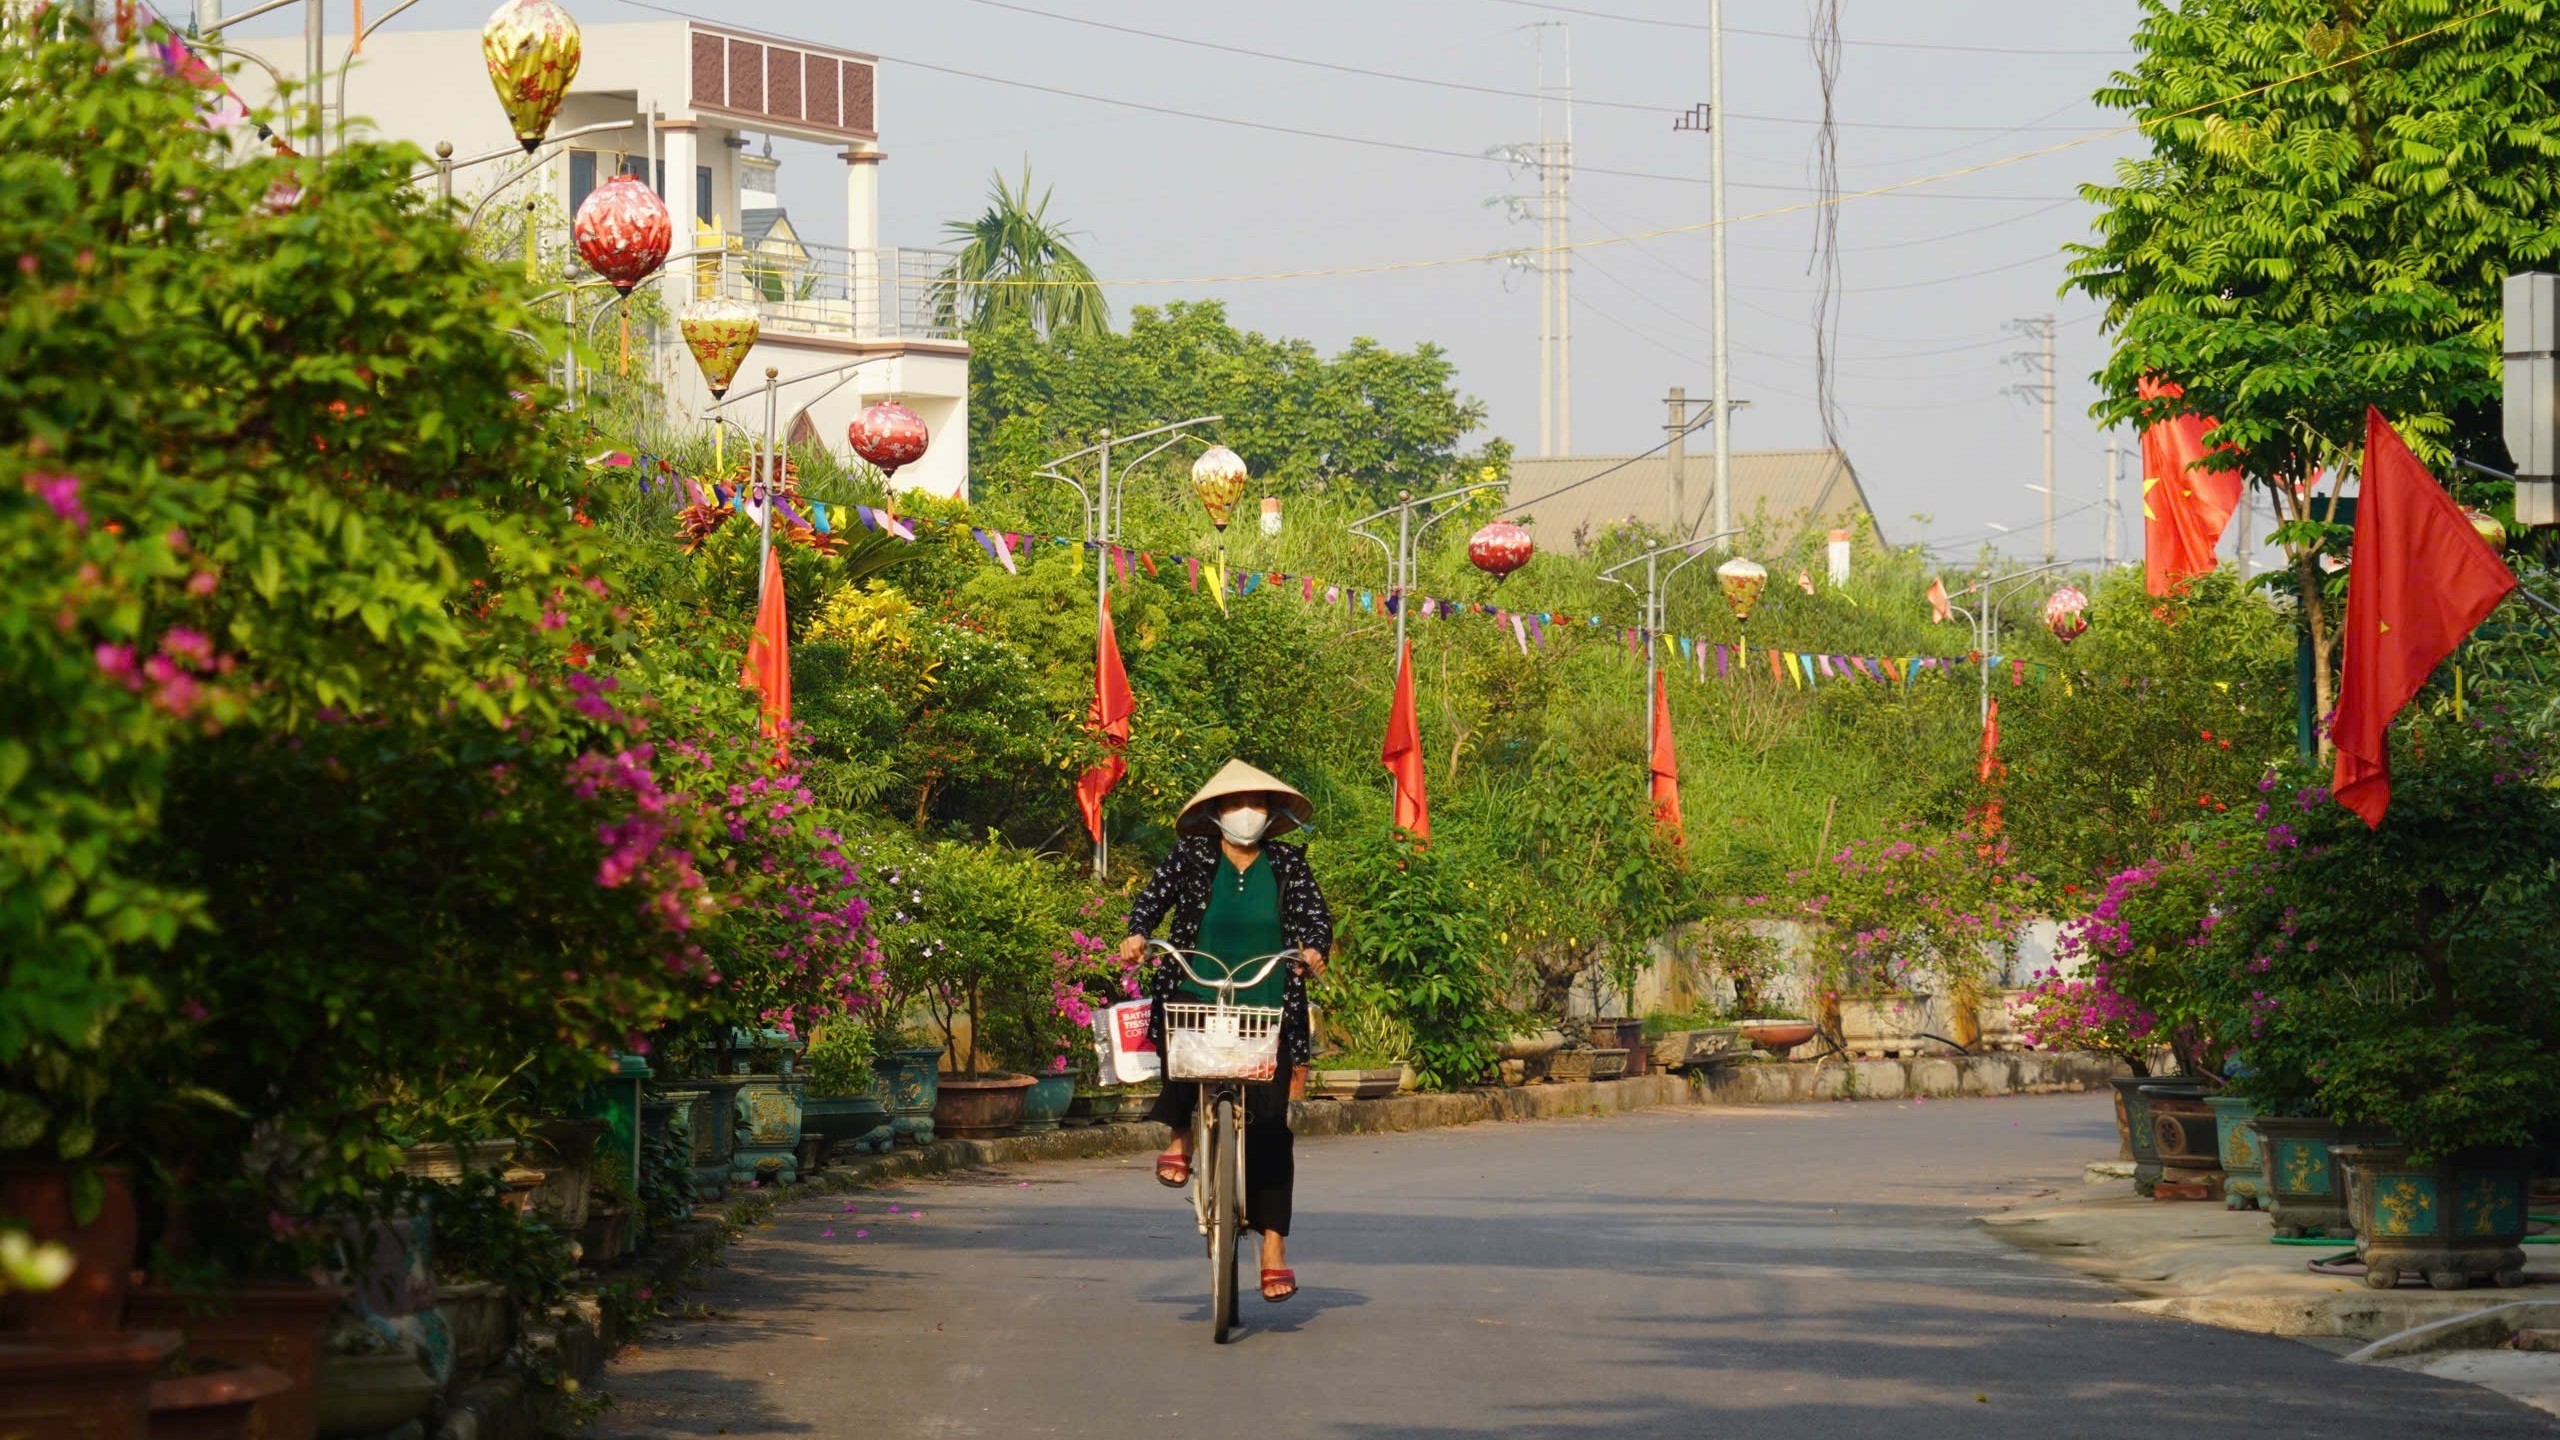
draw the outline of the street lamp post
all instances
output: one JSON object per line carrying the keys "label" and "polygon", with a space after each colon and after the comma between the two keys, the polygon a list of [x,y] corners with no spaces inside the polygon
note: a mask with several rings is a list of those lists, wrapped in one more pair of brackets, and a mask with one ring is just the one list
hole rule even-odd
{"label": "street lamp post", "polygon": [[[1121,536],[1127,476],[1145,465],[1147,461],[1188,437],[1184,432],[1203,425],[1223,423],[1223,415],[1211,414],[1156,426],[1128,435],[1116,435],[1106,427],[1096,443],[1046,461],[1036,473],[1077,490],[1085,514],[1085,538],[1095,549],[1097,635],[1107,617],[1111,565],[1107,547]],[[1133,461],[1122,466],[1116,489],[1112,465],[1114,449],[1161,436],[1165,437]],[[1061,468],[1088,457],[1096,461],[1095,486],[1091,491]],[[1104,878],[1107,865],[1107,838],[1097,837],[1093,849],[1096,880]]]}
{"label": "street lamp post", "polygon": [[780,474],[777,435],[779,391],[790,386],[831,376],[838,377],[835,383],[807,402],[813,406],[850,382],[859,367],[898,358],[891,355],[873,355],[842,365],[779,381],[777,367],[767,366],[763,387],[714,403],[710,409],[715,426],[724,421],[719,411],[760,398],[764,407],[762,430],[751,453],[750,472],[759,504],[761,539],[758,566],[760,604],[767,564],[771,549],[772,490]]}
{"label": "street lamp post", "polygon": [[[1349,529],[1354,534],[1380,545],[1389,562],[1389,593],[1396,617],[1395,652],[1401,657],[1407,630],[1407,617],[1419,543],[1432,526],[1463,511],[1463,499],[1479,490],[1504,488],[1500,482],[1481,482],[1446,490],[1417,499],[1407,491],[1399,492],[1398,502],[1353,522]],[[1391,515],[1397,518],[1397,535],[1391,547],[1385,538],[1364,528]],[[1425,512],[1417,525],[1415,517],[1417,510]]]}
{"label": "street lamp post", "polygon": [[1989,687],[1990,665],[1998,626],[1997,589],[2014,589],[2017,584],[2065,568],[2065,562],[2055,562],[1984,580],[1957,592],[1957,596],[1978,595],[1982,597],[1973,607],[1957,604],[1951,596],[1948,608],[1965,615],[1973,630],[1980,674],[1979,699],[1979,723],[1988,724],[1990,706]]}
{"label": "street lamp post", "polygon": [[[1662,546],[1601,570],[1599,576],[1641,595],[1640,625],[1645,635],[1646,670],[1644,695],[1649,703],[1653,693],[1658,667],[1655,643],[1664,623],[1667,588],[1670,580],[1682,569],[1707,553],[1706,546],[1742,532],[1733,528]],[[1640,563],[1645,567],[1645,587],[1640,593],[1626,581],[1618,578],[1618,572]],[[1667,571],[1660,570],[1660,557],[1678,551],[1688,552]]]}

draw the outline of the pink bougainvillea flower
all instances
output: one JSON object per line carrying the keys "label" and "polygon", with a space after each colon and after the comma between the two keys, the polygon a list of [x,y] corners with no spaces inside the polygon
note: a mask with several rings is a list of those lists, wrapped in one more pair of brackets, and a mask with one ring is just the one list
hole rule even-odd
{"label": "pink bougainvillea flower", "polygon": [[58,518],[80,528],[85,528],[90,520],[81,502],[81,481],[72,475],[31,472],[23,478],[24,488],[45,503]]}

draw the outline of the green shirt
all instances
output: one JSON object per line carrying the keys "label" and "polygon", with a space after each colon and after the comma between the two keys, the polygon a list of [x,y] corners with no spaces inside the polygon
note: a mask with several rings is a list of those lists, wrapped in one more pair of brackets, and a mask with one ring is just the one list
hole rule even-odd
{"label": "green shirt", "polygon": [[[1288,945],[1281,921],[1279,888],[1267,858],[1259,856],[1240,872],[1222,849],[1197,940],[1197,948],[1216,958],[1216,966],[1193,962],[1207,976],[1248,973],[1251,962],[1285,949]],[[1235,1003],[1277,1008],[1283,1003],[1288,966],[1282,961],[1258,985],[1236,992]],[[1183,990],[1198,990],[1185,979]]]}

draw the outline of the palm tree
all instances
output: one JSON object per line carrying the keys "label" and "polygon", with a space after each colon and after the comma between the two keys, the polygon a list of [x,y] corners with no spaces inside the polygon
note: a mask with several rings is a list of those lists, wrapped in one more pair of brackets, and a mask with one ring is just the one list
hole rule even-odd
{"label": "palm tree", "polygon": [[946,323],[958,310],[964,328],[971,330],[1013,318],[1023,319],[1043,334],[1100,334],[1109,328],[1109,308],[1089,267],[1068,245],[1073,232],[1046,216],[1051,192],[1045,189],[1035,204],[1030,195],[1031,177],[1026,160],[1019,185],[1009,185],[1000,172],[993,175],[988,209],[974,221],[946,221],[945,232],[965,243],[945,272],[937,307]]}

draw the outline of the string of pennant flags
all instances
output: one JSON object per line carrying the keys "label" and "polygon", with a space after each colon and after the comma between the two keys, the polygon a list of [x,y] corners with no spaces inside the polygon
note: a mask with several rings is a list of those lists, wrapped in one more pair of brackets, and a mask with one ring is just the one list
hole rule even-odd
{"label": "string of pennant flags", "polygon": [[[1676,653],[1700,681],[1729,679],[1765,668],[1774,682],[1806,690],[1840,682],[1903,685],[1932,676],[1972,675],[1986,661],[1981,655],[1856,655],[1712,641],[1705,638],[1612,625],[1602,616],[1514,610],[1484,602],[1384,592],[1278,571],[1231,570],[1212,557],[1167,555],[1079,537],[1047,536],[913,516],[869,505],[803,500],[796,506],[779,494],[771,497],[777,519],[817,534],[832,535],[856,527],[913,544],[921,532],[964,530],[985,555],[1009,573],[1019,575],[1024,558],[1044,547],[1073,549],[1080,569],[1085,551],[1096,551],[1124,583],[1141,574],[1160,581],[1172,569],[1193,594],[1206,589],[1219,603],[1269,592],[1351,613],[1392,617],[1409,602],[1412,614],[1434,619],[1487,618],[1507,633],[1522,654],[1553,649],[1559,634],[1612,631],[1631,655],[1642,656],[1648,638]],[[638,484],[645,494],[664,489],[675,504],[717,505],[759,522],[758,501],[748,485],[708,484],[683,475],[669,462],[644,455],[637,467],[623,452],[610,452],[595,463],[640,469]],[[2037,683],[2100,683],[2084,673],[2018,657],[1992,655],[1986,660],[1995,675],[2005,670],[2012,688]]]}

